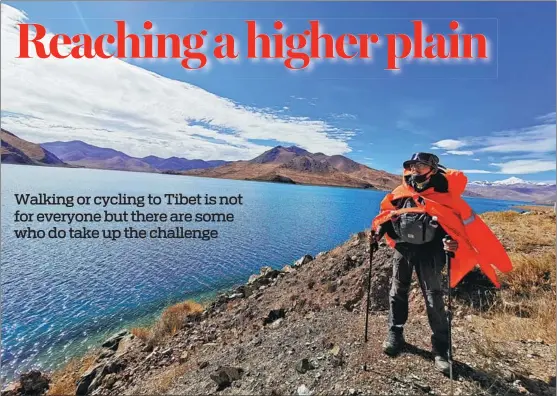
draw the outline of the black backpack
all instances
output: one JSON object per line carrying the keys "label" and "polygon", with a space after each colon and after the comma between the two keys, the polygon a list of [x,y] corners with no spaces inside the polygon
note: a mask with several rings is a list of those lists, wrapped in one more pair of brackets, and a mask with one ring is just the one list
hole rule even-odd
{"label": "black backpack", "polygon": [[[419,245],[431,242],[434,240],[437,234],[439,227],[436,217],[432,217],[426,213],[404,213],[391,219],[393,229],[398,238],[396,239],[400,242],[404,242],[416,245]],[[413,199],[409,198],[403,203],[402,208],[416,207],[417,206]]]}

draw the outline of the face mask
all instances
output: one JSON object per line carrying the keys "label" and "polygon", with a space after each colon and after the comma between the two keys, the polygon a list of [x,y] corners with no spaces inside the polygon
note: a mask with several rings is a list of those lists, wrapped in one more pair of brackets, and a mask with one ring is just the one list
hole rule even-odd
{"label": "face mask", "polygon": [[410,179],[412,181],[416,183],[424,183],[427,179],[429,175],[429,173],[422,175],[412,175]]}

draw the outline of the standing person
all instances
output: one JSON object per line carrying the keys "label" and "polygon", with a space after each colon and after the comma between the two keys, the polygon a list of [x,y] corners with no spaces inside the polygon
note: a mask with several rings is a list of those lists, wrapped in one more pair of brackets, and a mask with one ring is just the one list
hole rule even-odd
{"label": "standing person", "polygon": [[[395,242],[395,253],[393,259],[393,272],[389,297],[390,306],[388,335],[383,347],[386,354],[393,356],[397,355],[405,343],[403,333],[404,326],[408,317],[408,294],[414,268],[426,303],[428,320],[432,332],[431,339],[432,349],[435,355],[435,367],[447,376],[449,372],[448,352],[449,328],[443,298],[442,271],[445,264],[445,251],[456,252],[458,248],[457,240],[445,241],[444,238],[447,234],[437,219],[425,212],[415,212],[409,211],[382,223],[376,222],[378,230],[372,229],[371,235],[373,247],[377,248],[378,241],[386,234]],[[382,201],[382,212],[376,219],[383,218],[390,209],[417,208],[415,197],[419,202],[421,196],[427,196],[430,192],[449,196],[449,181],[443,167],[439,163],[439,158],[431,153],[415,153],[410,160],[403,162],[404,172],[403,183]]]}

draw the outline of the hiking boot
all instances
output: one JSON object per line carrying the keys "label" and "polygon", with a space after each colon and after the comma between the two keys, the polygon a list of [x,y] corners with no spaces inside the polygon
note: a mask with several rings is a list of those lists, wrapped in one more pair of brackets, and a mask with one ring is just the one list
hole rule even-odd
{"label": "hiking boot", "polygon": [[400,352],[405,343],[402,332],[389,331],[387,339],[383,344],[383,350],[387,355],[394,356]]}
{"label": "hiking boot", "polygon": [[450,364],[447,359],[447,358],[443,356],[439,355],[435,356],[435,368],[442,373],[447,376],[450,374]]}

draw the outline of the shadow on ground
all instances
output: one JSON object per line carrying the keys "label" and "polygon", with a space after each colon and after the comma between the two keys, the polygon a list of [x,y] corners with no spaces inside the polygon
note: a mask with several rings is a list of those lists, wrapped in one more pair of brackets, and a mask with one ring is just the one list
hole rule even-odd
{"label": "shadow on ground", "polygon": [[[525,389],[532,394],[544,396],[545,395],[555,395],[555,389],[545,382],[537,379],[533,379],[520,375],[515,374],[511,383],[498,375],[474,368],[455,359],[453,362],[453,380],[456,381],[460,378],[473,382],[484,392],[491,395],[500,395],[513,396],[524,395],[517,386],[514,386],[513,382],[520,381],[520,385]],[[427,360],[434,361],[434,355],[433,353],[409,344],[404,347],[404,352],[413,354],[421,357]],[[458,385],[457,381],[454,385]]]}

